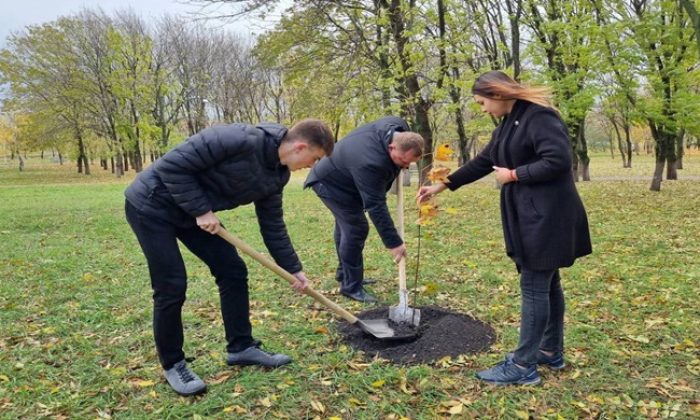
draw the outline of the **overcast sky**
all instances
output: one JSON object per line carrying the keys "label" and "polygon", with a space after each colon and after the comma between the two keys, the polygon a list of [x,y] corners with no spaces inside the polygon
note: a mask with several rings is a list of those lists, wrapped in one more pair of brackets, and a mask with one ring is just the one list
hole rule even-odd
{"label": "overcast sky", "polygon": [[[194,20],[194,14],[200,11],[201,7],[182,0],[101,0],[97,1],[75,0],[6,0],[0,9],[0,50],[6,46],[6,40],[10,33],[22,30],[26,26],[52,21],[61,16],[75,14],[85,7],[94,8],[100,7],[109,14],[117,10],[132,9],[140,15],[147,19],[154,19],[166,14],[191,16]],[[245,21],[239,21],[232,23],[210,22],[209,25],[226,28],[228,30],[233,30],[242,34],[260,33],[266,24],[256,19],[249,19]]]}

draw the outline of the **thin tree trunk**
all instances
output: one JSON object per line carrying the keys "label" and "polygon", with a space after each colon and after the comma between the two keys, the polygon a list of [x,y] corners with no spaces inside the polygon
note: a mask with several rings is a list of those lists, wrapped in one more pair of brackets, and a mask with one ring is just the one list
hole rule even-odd
{"label": "thin tree trunk", "polygon": [[122,158],[123,170],[122,175],[126,172],[130,171],[129,170],[129,163],[128,156],[126,152],[124,152],[119,156]]}
{"label": "thin tree trunk", "polygon": [[[624,168],[625,160],[625,155],[623,150],[622,141],[622,140],[619,128],[616,121],[615,120],[613,116],[610,120],[614,128],[615,133],[618,145],[618,149],[620,153],[622,162],[623,162],[623,166]],[[612,137],[611,139],[611,154],[614,160],[612,141]]]}
{"label": "thin tree trunk", "polygon": [[667,160],[667,164],[666,166],[667,172],[666,179],[669,180],[676,180],[678,179],[677,172],[677,160]]}
{"label": "thin tree trunk", "polygon": [[676,157],[677,155],[676,169],[681,170],[683,169],[684,144],[685,133],[685,129],[680,129],[677,139],[677,144]]}
{"label": "thin tree trunk", "polygon": [[590,159],[587,152],[587,144],[585,136],[585,117],[583,117],[577,126],[577,151],[579,164],[579,168],[583,181],[590,181],[590,177],[589,168]]}
{"label": "thin tree trunk", "polygon": [[76,137],[78,141],[78,173],[83,173],[86,175],[90,175],[90,168],[88,160],[86,154],[85,145],[83,140],[81,131],[78,128],[76,131]]}
{"label": "thin tree trunk", "polygon": [[651,185],[650,190],[653,191],[660,191],[661,188],[662,176],[665,163],[665,158],[657,156],[655,168]]}
{"label": "thin tree trunk", "polygon": [[625,124],[624,128],[625,132],[626,152],[623,156],[623,160],[625,160],[624,168],[632,168],[631,160],[632,162],[632,154],[633,152],[630,132],[630,128],[629,124]]}

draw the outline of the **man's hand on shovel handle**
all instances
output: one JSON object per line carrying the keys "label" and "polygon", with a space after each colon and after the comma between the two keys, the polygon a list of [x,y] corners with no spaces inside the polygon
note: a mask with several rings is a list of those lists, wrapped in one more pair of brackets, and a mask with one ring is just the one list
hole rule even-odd
{"label": "man's hand on shovel handle", "polygon": [[306,289],[309,285],[309,280],[305,275],[303,271],[299,271],[301,272],[294,273],[293,276],[297,279],[296,283],[292,284],[292,287],[300,293],[303,293],[304,289]]}
{"label": "man's hand on shovel handle", "polygon": [[221,228],[221,223],[217,216],[211,211],[210,211],[195,218],[196,219],[197,226],[211,234],[217,234]]}
{"label": "man's hand on shovel handle", "polygon": [[395,263],[399,263],[399,261],[407,255],[405,244],[400,245],[400,246],[390,249],[390,251],[393,257],[393,259]]}

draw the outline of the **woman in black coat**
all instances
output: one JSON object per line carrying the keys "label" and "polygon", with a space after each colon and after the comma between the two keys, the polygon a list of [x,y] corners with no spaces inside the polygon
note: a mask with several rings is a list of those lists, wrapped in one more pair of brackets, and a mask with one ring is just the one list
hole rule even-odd
{"label": "woman in black coat", "polygon": [[477,377],[487,382],[501,385],[508,384],[534,385],[541,381],[537,368],[538,364],[557,370],[564,368],[563,343],[564,297],[560,282],[559,268],[571,266],[576,258],[592,253],[586,213],[575,186],[572,171],[571,148],[566,128],[557,111],[550,103],[548,89],[521,85],[500,71],[490,71],[478,77],[471,91],[476,102],[481,105],[483,111],[502,119],[484,150],[477,156],[448,177],[448,182],[420,188],[417,195],[418,202],[424,201],[448,188],[453,191],[494,171],[501,186],[501,214],[507,255],[513,259],[519,272],[522,298],[520,340],[516,351],[506,356],[505,361],[490,369],[477,373]]}

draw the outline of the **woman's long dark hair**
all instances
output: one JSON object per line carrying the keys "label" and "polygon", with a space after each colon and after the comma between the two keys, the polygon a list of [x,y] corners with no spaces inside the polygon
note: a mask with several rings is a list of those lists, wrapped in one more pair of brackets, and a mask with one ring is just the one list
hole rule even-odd
{"label": "woman's long dark hair", "polygon": [[494,70],[485,73],[479,76],[472,87],[472,94],[482,96],[491,99],[507,100],[514,99],[518,99],[527,101],[549,108],[556,110],[551,101],[552,94],[551,89],[547,87],[522,85],[514,80],[509,76],[501,71]]}

